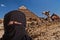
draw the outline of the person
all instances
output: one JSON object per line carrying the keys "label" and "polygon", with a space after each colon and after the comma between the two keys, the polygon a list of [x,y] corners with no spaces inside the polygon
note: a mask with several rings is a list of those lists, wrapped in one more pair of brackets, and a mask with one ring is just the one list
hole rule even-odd
{"label": "person", "polygon": [[32,39],[27,33],[25,29],[26,27],[26,17],[24,13],[20,11],[16,10],[9,12],[4,16],[4,34],[2,38],[0,39],[3,40],[32,40]]}

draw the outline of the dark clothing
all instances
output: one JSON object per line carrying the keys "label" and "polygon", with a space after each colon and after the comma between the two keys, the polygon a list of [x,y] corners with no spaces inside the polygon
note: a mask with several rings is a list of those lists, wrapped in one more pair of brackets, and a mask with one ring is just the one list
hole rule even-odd
{"label": "dark clothing", "polygon": [[[12,11],[5,15],[4,18],[4,32],[5,30],[2,40],[32,40],[27,34],[26,30],[25,29],[26,25],[26,21],[25,14],[23,12],[15,10],[16,11]],[[8,23],[11,21],[15,21],[23,23],[21,25],[17,24],[8,25]]]}

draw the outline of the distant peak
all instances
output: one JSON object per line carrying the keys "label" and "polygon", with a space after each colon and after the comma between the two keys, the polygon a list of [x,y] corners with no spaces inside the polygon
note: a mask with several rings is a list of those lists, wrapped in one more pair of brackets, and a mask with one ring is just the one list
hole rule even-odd
{"label": "distant peak", "polygon": [[18,8],[20,9],[27,9],[24,5],[20,7]]}

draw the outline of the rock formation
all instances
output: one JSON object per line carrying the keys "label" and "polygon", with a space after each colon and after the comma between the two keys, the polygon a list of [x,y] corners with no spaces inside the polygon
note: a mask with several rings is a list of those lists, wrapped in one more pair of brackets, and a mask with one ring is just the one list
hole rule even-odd
{"label": "rock formation", "polygon": [[[48,12],[45,12],[45,15],[47,15],[47,19],[49,19],[49,20],[46,20],[45,18],[41,18],[41,17],[40,18],[32,12],[26,8],[25,6],[22,6],[18,10],[24,12],[26,16],[26,23],[28,23],[26,24],[27,25],[26,30],[30,37],[31,36],[33,40],[60,40],[60,21],[58,21],[58,18],[60,20],[60,17],[57,15],[56,14],[53,14],[52,16],[49,16],[50,14],[49,14],[49,11]],[[2,37],[3,34],[4,32],[3,30],[0,30],[0,37]],[[3,25],[3,22],[2,23],[0,21],[1,25]],[[53,20],[53,21],[50,21],[50,19]],[[56,21],[54,21],[55,19]],[[49,19],[49,18],[51,18]],[[57,20],[56,19],[57,19]]]}

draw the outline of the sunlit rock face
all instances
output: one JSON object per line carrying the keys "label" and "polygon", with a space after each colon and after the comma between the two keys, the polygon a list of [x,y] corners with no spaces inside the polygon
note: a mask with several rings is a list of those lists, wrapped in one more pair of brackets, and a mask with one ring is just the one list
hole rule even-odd
{"label": "sunlit rock face", "polygon": [[60,40],[60,22],[50,22],[52,23],[47,23],[47,25],[42,24],[42,26],[32,28],[31,26],[28,30],[29,35],[34,39],[32,40]]}
{"label": "sunlit rock face", "polygon": [[3,29],[3,19],[0,19],[0,29]]}
{"label": "sunlit rock face", "polygon": [[[33,40],[60,40],[60,21],[55,21],[51,22],[45,21],[42,23],[40,24],[42,25],[38,25],[34,24],[33,23],[27,26],[26,31],[28,32],[29,36],[31,36]],[[4,32],[3,28],[1,31],[0,29],[0,39],[4,33]],[[32,23],[30,22],[26,21],[28,22],[26,23]],[[32,26],[32,24],[33,24],[33,25]]]}
{"label": "sunlit rock face", "polygon": [[20,7],[19,8],[18,10],[24,13],[26,17],[26,21],[29,21],[36,20],[37,23],[41,22],[40,18],[31,11],[26,7],[24,5]]}
{"label": "sunlit rock face", "polygon": [[[21,6],[21,8],[20,6],[18,10],[24,12],[26,16],[26,30],[29,36],[34,40],[60,40],[60,20],[58,16],[56,16],[52,15],[51,18],[51,19],[55,19],[52,21],[50,21],[40,17],[40,18],[32,12],[25,7],[26,6]],[[4,19],[0,19],[0,39],[2,37],[4,33],[3,20]],[[57,21],[56,19],[57,17]]]}
{"label": "sunlit rock face", "polygon": [[4,31],[3,28],[4,30],[3,23],[3,19],[0,19],[0,39],[4,33]]}

